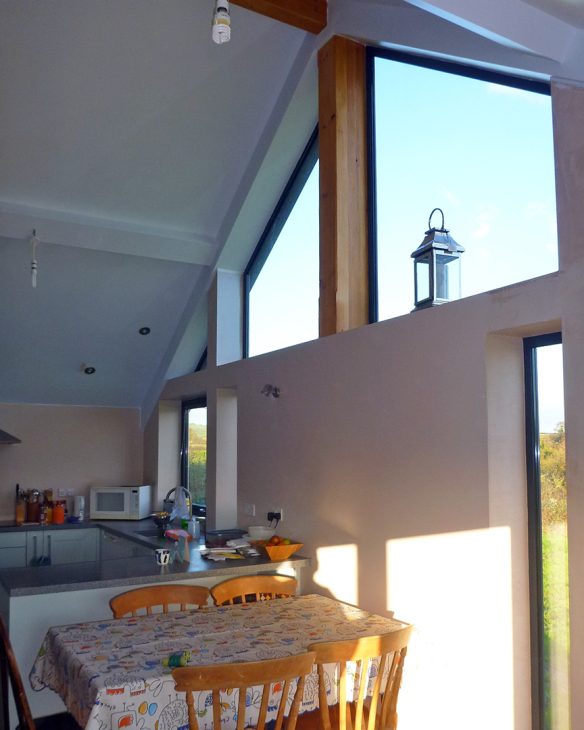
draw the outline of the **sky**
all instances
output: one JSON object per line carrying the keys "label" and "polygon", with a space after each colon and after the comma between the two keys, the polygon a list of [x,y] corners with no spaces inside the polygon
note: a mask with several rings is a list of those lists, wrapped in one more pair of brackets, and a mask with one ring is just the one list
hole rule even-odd
{"label": "sky", "polygon": [[[551,103],[549,96],[380,58],[375,61],[375,122],[376,130],[379,320],[409,313],[414,305],[413,253],[424,237],[430,213],[436,207],[443,209],[446,225],[454,239],[466,249],[461,259],[463,297],[475,294],[558,270]],[[298,200],[250,294],[250,356],[318,337],[318,163]],[[550,381],[549,395],[542,396],[541,430],[552,430],[563,417],[563,408],[549,402],[561,381],[561,346],[560,354],[541,367],[542,386]],[[432,220],[433,226],[441,221],[438,214]]]}
{"label": "sky", "polygon": [[550,433],[554,431],[559,423],[564,423],[564,407],[562,357],[562,344],[539,347],[537,353],[538,409],[540,433]]}

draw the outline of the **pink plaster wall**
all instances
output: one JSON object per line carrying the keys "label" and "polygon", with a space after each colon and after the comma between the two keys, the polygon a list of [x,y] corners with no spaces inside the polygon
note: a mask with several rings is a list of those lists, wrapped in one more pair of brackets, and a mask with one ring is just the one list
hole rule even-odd
{"label": "pink plaster wall", "polygon": [[21,444],[0,446],[0,520],[13,519],[15,484],[19,483],[22,489],[73,489],[75,494],[87,494],[91,485],[101,486],[142,483],[142,434],[140,428],[140,412],[136,409],[128,409],[12,404],[0,404],[0,428],[20,438]]}

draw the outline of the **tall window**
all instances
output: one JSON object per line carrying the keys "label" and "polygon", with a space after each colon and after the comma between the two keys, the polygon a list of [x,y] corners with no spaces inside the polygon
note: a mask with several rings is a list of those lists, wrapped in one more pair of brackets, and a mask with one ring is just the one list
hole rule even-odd
{"label": "tall window", "polygon": [[525,339],[526,406],[531,605],[533,718],[532,727],[536,730],[570,730],[569,685],[569,608],[568,553],[564,412],[561,335],[556,334]]}
{"label": "tall window", "polygon": [[206,514],[207,455],[207,410],[206,399],[202,398],[196,400],[183,402],[182,411],[182,438],[181,467],[182,485],[188,488],[191,495],[194,514]]}
{"label": "tall window", "polygon": [[410,312],[414,304],[413,262],[410,256],[423,239],[431,210],[437,207],[444,211],[446,225],[454,239],[466,249],[462,256],[462,297],[475,294],[555,271],[558,266],[551,104],[548,84],[404,54],[371,49],[368,63],[371,106],[370,129],[372,200],[371,239],[372,282],[378,293],[372,302],[372,319],[385,319]]}
{"label": "tall window", "polygon": [[245,342],[245,356],[252,356],[282,348],[318,337],[319,251],[319,205],[317,136],[315,132],[301,158],[265,230],[244,274],[246,311]]}

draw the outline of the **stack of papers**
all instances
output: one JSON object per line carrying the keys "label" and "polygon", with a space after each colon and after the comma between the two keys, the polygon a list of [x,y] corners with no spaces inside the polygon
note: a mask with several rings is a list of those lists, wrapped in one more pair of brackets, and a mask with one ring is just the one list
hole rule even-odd
{"label": "stack of papers", "polygon": [[260,553],[256,548],[250,545],[246,540],[237,540],[229,541],[225,547],[211,547],[213,548],[202,547],[200,551],[202,556],[208,559],[216,561],[231,559],[241,559],[249,557],[257,557]]}
{"label": "stack of papers", "polygon": [[201,548],[201,555],[206,558],[215,561],[221,561],[229,559],[243,559],[243,556],[239,555],[234,548],[219,547],[215,548]]}

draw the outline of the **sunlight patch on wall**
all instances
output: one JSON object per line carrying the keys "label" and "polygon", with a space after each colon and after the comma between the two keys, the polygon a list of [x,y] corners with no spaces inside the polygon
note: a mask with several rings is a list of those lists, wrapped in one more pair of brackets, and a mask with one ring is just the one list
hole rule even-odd
{"label": "sunlight patch on wall", "polygon": [[424,727],[448,730],[514,730],[512,596],[510,528],[500,528],[391,540],[386,543],[387,577],[387,608],[395,611],[395,617],[414,624],[416,629],[407,660],[399,706],[400,730],[413,730]]}
{"label": "sunlight patch on wall", "polygon": [[358,552],[356,544],[349,544],[318,548],[316,552],[318,567],[314,574],[313,579],[316,584],[329,591],[334,598],[351,604],[358,605]]}

